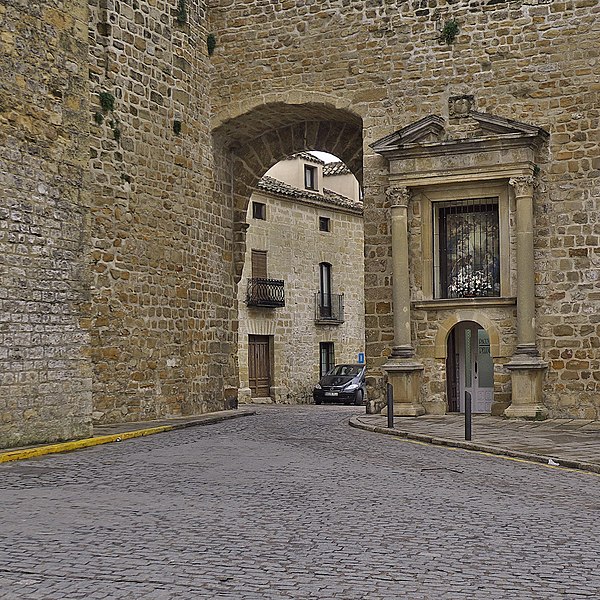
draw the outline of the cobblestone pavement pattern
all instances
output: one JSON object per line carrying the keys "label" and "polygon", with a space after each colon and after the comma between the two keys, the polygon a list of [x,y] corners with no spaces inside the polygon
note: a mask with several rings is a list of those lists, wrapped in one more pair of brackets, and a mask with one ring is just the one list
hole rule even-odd
{"label": "cobblestone pavement pattern", "polygon": [[471,600],[596,598],[600,597],[600,476],[444,448],[425,446],[347,427],[354,407],[304,406],[300,407],[258,407],[256,416],[28,461],[0,465],[0,599],[210,598],[215,599],[467,599]]}

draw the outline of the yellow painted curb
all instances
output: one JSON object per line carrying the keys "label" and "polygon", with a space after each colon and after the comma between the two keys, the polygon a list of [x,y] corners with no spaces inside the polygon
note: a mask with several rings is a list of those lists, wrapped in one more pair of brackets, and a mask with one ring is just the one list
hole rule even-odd
{"label": "yellow painted curb", "polygon": [[172,430],[176,427],[170,425],[162,426],[96,437],[47,445],[36,447],[4,452],[0,453],[0,463],[32,458],[54,453],[59,453],[72,451],[93,446],[136,438]]}

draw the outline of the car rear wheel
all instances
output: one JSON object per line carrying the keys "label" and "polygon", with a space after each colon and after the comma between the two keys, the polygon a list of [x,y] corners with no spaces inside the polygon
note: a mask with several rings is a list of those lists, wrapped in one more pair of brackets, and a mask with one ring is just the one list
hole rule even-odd
{"label": "car rear wheel", "polygon": [[360,390],[357,390],[355,397],[355,405],[362,405],[363,403],[364,393],[363,395],[363,390],[359,389]]}

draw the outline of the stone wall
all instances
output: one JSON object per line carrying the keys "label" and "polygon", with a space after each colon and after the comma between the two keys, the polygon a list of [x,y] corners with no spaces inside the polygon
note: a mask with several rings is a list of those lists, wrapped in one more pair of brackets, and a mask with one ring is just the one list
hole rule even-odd
{"label": "stone wall", "polygon": [[205,4],[200,1],[112,1],[92,2],[90,25],[91,53],[90,78],[92,135],[91,150],[92,199],[90,268],[92,276],[92,358],[94,369],[94,421],[103,422],[144,419],[217,410],[225,405],[224,389],[237,389],[234,349],[235,295],[232,274],[232,197],[214,193],[212,171],[211,137],[208,119],[210,86]]}
{"label": "stone wall", "polygon": [[[486,2],[482,1],[370,2],[332,0],[318,3],[268,3],[249,1],[232,3],[225,0],[211,4],[211,29],[217,38],[214,84],[220,95],[212,101],[216,125],[234,119],[260,131],[260,107],[281,103],[294,106],[315,106],[317,98],[327,110],[345,108],[363,120],[364,143],[366,328],[368,361],[373,375],[380,377],[378,367],[386,361],[393,337],[392,321],[389,210],[384,192],[387,181],[387,164],[368,147],[372,142],[428,114],[447,115],[450,96],[473,95],[476,110],[527,122],[549,131],[550,141],[541,164],[535,202],[537,335],[542,357],[551,362],[544,384],[544,398],[552,415],[596,418],[600,409],[600,324],[598,320],[598,214],[599,144],[598,25],[596,0]],[[458,35],[448,43],[441,38],[445,25],[453,20],[459,25]]]}
{"label": "stone wall", "polygon": [[[543,397],[553,416],[599,417],[600,403],[599,241],[599,109],[597,0],[431,1],[327,0],[319,3],[212,0],[89,0],[30,2],[5,0],[0,7],[0,84],[1,188],[0,443],[4,445],[87,435],[92,411],[97,423],[219,409],[232,400],[238,385],[236,369],[236,286],[243,262],[246,206],[255,183],[270,166],[291,153],[317,147],[337,154],[364,185],[367,353],[375,390],[393,340],[387,163],[368,144],[428,114],[447,115],[450,96],[473,95],[475,109],[541,126],[551,134],[540,165],[535,199],[537,343],[548,365]],[[445,25],[455,20],[459,29],[456,39],[442,40]],[[217,48],[209,58],[206,38],[213,33]]]}
{"label": "stone wall", "polygon": [[87,3],[83,0],[34,2],[7,1],[0,6],[0,212],[0,447],[23,445],[40,440],[61,440],[89,434],[91,425],[91,381],[84,254],[87,239],[88,202],[86,170],[88,161]]}

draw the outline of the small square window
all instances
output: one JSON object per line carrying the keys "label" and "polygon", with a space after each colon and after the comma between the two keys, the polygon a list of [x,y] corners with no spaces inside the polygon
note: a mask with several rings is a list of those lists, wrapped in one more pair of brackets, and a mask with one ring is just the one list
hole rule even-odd
{"label": "small square window", "polygon": [[266,204],[259,202],[252,202],[252,217],[255,219],[266,220]]}
{"label": "small square window", "polygon": [[331,230],[331,223],[330,218],[324,217],[319,217],[319,231],[326,232],[330,232]]}
{"label": "small square window", "polygon": [[317,167],[308,165],[304,165],[304,169],[305,189],[318,190],[317,179]]}

